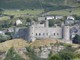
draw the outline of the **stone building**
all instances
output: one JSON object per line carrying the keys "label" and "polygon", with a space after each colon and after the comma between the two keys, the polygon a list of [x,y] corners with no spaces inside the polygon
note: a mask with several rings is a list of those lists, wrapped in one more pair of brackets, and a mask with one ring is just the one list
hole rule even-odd
{"label": "stone building", "polygon": [[[28,25],[27,27],[23,28],[17,28],[13,29],[15,30],[15,35],[14,33],[13,38],[22,38],[30,42],[37,40],[48,39],[46,38],[55,39],[60,39],[61,41],[61,39],[66,42],[70,42],[69,41],[71,42],[72,37],[74,37],[76,33],[77,35],[78,34],[79,36],[80,32],[80,26],[78,23],[77,27],[76,26],[77,25],[71,26],[70,27],[67,23],[67,25],[63,23],[64,24],[59,25],[55,24],[54,26],[50,27],[49,26],[49,20],[43,17],[44,18],[39,18],[41,19],[37,22],[31,21]],[[74,27],[76,27],[77,31],[78,29],[78,31],[79,32],[75,33],[75,31]],[[43,23],[40,21],[45,21]],[[79,26],[79,28],[77,28],[78,26]]]}
{"label": "stone building", "polygon": [[29,35],[25,36],[28,38],[25,38],[29,41],[35,41],[37,39],[44,39],[48,38],[55,39],[59,39],[70,40],[70,27],[65,25],[59,26],[58,27],[56,23],[55,26],[51,27],[49,27],[49,23],[47,19],[43,20],[46,21],[44,23],[40,23],[40,22],[41,21],[37,22],[32,21],[28,27],[27,29],[28,33],[27,34]]}

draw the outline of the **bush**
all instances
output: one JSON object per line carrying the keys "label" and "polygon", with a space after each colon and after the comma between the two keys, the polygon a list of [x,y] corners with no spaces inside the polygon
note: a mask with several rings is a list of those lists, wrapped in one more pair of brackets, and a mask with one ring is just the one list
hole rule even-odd
{"label": "bush", "polygon": [[6,35],[4,35],[0,34],[0,42],[3,42],[10,39],[10,36]]}
{"label": "bush", "polygon": [[[72,59],[77,58],[79,57],[78,54],[75,53],[76,49],[75,49],[71,47],[66,47],[66,48],[62,50],[56,54],[50,57],[49,60],[74,60]],[[76,55],[75,56],[75,54],[76,54]],[[77,56],[78,57],[76,57],[76,56]]]}
{"label": "bush", "polygon": [[11,37],[9,38],[12,39],[14,34],[16,33],[13,32],[6,32],[5,34]]}
{"label": "bush", "polygon": [[75,56],[75,58],[80,58],[80,53],[76,53]]}
{"label": "bush", "polygon": [[74,54],[69,52],[63,52],[56,54],[49,58],[49,60],[70,60],[74,59]]}
{"label": "bush", "polygon": [[60,54],[55,54],[57,55],[53,55],[50,59],[49,57],[49,60],[62,60],[60,56],[58,55]]}
{"label": "bush", "polygon": [[74,58],[74,54],[71,52],[64,52],[60,53],[60,56],[62,60],[72,60]]}
{"label": "bush", "polygon": [[16,53],[13,47],[11,47],[8,51],[6,56],[4,60],[26,60],[24,59],[19,55]]}
{"label": "bush", "polygon": [[80,36],[76,34],[74,38],[73,39],[73,43],[80,44]]}
{"label": "bush", "polygon": [[30,60],[41,60],[36,54],[35,50],[30,46],[28,47],[26,47],[27,52],[26,53],[30,58]]}

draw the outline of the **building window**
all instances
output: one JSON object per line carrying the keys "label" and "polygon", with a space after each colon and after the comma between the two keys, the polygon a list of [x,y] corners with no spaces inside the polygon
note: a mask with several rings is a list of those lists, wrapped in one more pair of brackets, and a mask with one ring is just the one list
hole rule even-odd
{"label": "building window", "polygon": [[54,35],[55,37],[55,32]]}
{"label": "building window", "polygon": [[56,34],[59,35],[59,33]]}
{"label": "building window", "polygon": [[43,37],[45,35],[43,32]]}
{"label": "building window", "polygon": [[48,35],[48,33],[45,34]]}
{"label": "building window", "polygon": [[39,36],[41,36],[41,33],[39,33]]}
{"label": "building window", "polygon": [[37,32],[36,35],[37,37]]}

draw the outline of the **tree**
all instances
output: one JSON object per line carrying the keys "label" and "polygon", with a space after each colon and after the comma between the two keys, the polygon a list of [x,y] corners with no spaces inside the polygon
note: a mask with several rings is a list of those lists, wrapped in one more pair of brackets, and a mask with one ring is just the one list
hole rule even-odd
{"label": "tree", "polygon": [[0,14],[2,14],[4,10],[1,8],[0,9]]}
{"label": "tree", "polygon": [[80,36],[76,34],[74,38],[73,39],[73,43],[80,44]]}
{"label": "tree", "polygon": [[76,20],[80,20],[80,16],[79,16],[75,14],[74,14],[71,16],[75,17]]}
{"label": "tree", "polygon": [[14,32],[6,32],[5,34],[9,36],[10,36],[10,40],[13,38]]}
{"label": "tree", "polygon": [[0,42],[3,42],[11,38],[9,37],[11,36],[6,35],[0,34]]}
{"label": "tree", "polygon": [[32,19],[28,18],[27,17],[26,22],[31,22],[31,20]]}
{"label": "tree", "polygon": [[55,21],[53,20],[49,20],[49,25],[50,27],[54,26]]}
{"label": "tree", "polygon": [[12,15],[11,14],[10,19],[13,19],[14,17],[14,15]]}

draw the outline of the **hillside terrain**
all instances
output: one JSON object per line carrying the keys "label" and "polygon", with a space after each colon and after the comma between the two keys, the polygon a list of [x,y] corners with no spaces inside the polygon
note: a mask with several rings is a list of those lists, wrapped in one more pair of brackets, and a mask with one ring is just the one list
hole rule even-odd
{"label": "hillside terrain", "polygon": [[55,9],[59,9],[72,7],[76,7],[80,6],[79,1],[80,0],[0,0],[0,8],[15,9],[13,8],[17,9],[20,8],[24,9],[22,8],[26,9],[30,8],[28,9],[37,8],[45,8],[52,9],[50,8]]}
{"label": "hillside terrain", "polygon": [[[23,48],[29,46],[39,48],[37,47],[44,46],[57,43],[58,41],[59,43],[64,41],[53,39],[47,39],[41,40],[37,40],[31,43],[28,42],[22,39],[14,39],[12,40],[6,41],[2,43],[0,43],[0,51],[6,51],[10,48],[13,47],[17,49]],[[79,46],[76,44],[71,44],[74,46]]]}
{"label": "hillside terrain", "polygon": [[19,49],[22,48],[29,46],[35,47],[33,46],[38,47],[39,47],[43,45],[43,46],[48,45],[51,43],[56,43],[56,40],[48,40],[50,39],[44,40],[38,40],[34,42],[30,43],[29,43],[26,41],[22,39],[12,39],[14,40],[5,41],[7,42],[0,43],[0,51],[4,51],[7,50],[12,47]]}
{"label": "hillside terrain", "polygon": [[[35,49],[37,52],[39,49],[38,48],[42,46],[45,46],[45,47],[50,46],[57,43],[57,41],[59,42],[63,42],[59,40],[56,41],[55,39],[54,40],[51,40],[51,39],[46,39],[46,40],[37,40],[37,41],[31,43],[28,43],[28,42],[22,39],[14,39],[14,40],[10,40],[2,43],[0,43],[0,52],[3,52],[3,55],[0,55],[1,60],[4,60],[5,57],[7,58],[6,60],[13,59],[11,58],[12,57],[14,56],[14,54],[18,54],[16,56],[18,56],[18,58],[20,58],[21,59],[21,58],[24,58],[25,60],[32,60],[30,59],[31,58],[31,56],[33,56],[33,55],[29,56],[29,54],[33,54],[33,53],[29,52],[29,54],[28,53],[24,52],[26,50],[23,48],[28,47],[30,49],[30,47],[37,48]],[[73,48],[75,48],[78,47],[79,45],[75,44],[70,45],[73,46]],[[75,52],[79,52],[80,50],[79,48]],[[14,49],[11,50],[11,51],[9,51],[11,49],[12,46]],[[79,60],[79,58],[77,58],[73,60]],[[5,56],[5,54],[7,53],[8,55]],[[65,47],[69,45],[65,45]],[[4,54],[5,51],[7,52]],[[57,45],[55,45],[55,48]],[[36,50],[36,49],[38,49],[38,50]],[[20,57],[18,55],[20,55]],[[14,54],[11,53],[14,53]],[[9,52],[11,52],[9,53]],[[32,51],[32,50],[31,50]],[[14,52],[15,51],[15,52]],[[10,55],[11,54],[11,55]],[[33,57],[32,58],[33,58]],[[16,59],[17,60],[17,59]],[[23,60],[23,59],[22,59]]]}

